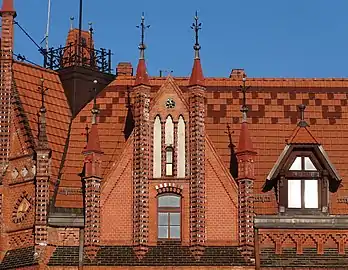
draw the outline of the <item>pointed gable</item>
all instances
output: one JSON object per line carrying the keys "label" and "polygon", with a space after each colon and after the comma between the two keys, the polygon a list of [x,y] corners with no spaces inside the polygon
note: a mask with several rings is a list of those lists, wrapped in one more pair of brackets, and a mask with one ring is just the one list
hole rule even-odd
{"label": "pointed gable", "polygon": [[308,126],[304,126],[298,125],[296,128],[288,141],[289,144],[319,144],[318,142],[311,132]]}

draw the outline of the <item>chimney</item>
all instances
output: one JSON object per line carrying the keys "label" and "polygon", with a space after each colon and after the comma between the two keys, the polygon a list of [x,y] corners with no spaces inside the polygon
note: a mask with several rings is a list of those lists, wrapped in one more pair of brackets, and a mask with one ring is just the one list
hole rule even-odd
{"label": "chimney", "polygon": [[121,62],[117,65],[116,70],[116,76],[133,76],[133,68],[131,63],[129,62]]}

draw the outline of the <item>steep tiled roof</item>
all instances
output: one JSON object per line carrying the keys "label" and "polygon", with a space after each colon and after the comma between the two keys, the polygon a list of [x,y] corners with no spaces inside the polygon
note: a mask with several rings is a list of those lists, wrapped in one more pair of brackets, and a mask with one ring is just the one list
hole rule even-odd
{"label": "steep tiled roof", "polygon": [[[46,122],[48,142],[49,146],[52,150],[52,161],[51,165],[52,169],[52,176],[51,180],[54,184],[57,179],[67,137],[70,120],[70,110],[59,77],[57,73],[43,68],[19,62],[14,62],[14,78],[21,103],[26,114],[33,135],[34,135],[37,145],[38,123],[38,113],[41,106],[41,95],[39,89],[41,76],[44,78],[44,85],[48,90],[45,95],[46,117]],[[51,191],[54,186],[51,184]]]}
{"label": "steep tiled roof", "polygon": [[[266,196],[271,197],[255,203],[257,213],[272,213],[276,211],[276,202],[271,194],[261,195],[262,186],[267,176],[283,150],[286,140],[290,138],[296,128],[300,116],[296,105],[303,104],[307,105],[306,116],[310,125],[311,133],[322,145],[344,181],[348,176],[348,169],[345,165],[348,161],[348,114],[347,97],[348,79],[278,79],[248,78],[248,84],[252,87],[246,95],[249,107],[248,118],[249,122],[248,127],[252,138],[254,150],[259,154],[255,159],[255,171],[256,175],[255,188],[256,198]],[[231,126],[233,144],[237,142],[240,133],[242,94],[238,90],[241,80],[230,78],[205,78],[205,83],[207,90],[206,131],[227,168],[229,168],[231,151],[229,147],[230,142],[227,132],[227,125]],[[101,112],[98,118],[98,126],[101,148],[104,152],[102,169],[104,178],[108,173],[110,168],[117,161],[125,143],[123,132],[127,113],[126,94],[127,86],[134,86],[134,77],[120,76],[102,91],[98,96],[97,103]],[[82,151],[85,144],[85,126],[91,122],[90,113],[93,103],[89,103],[74,120],[72,127],[71,138],[63,175],[57,200],[57,204],[67,207],[82,206],[82,198],[79,194],[81,186],[81,181],[78,173],[82,171],[83,160]],[[333,197],[331,201],[333,214],[345,211],[345,205],[337,203],[337,196],[348,196],[348,189],[343,185]],[[165,81],[165,78],[150,78],[151,91],[154,95]],[[189,78],[176,77],[175,81],[180,87],[187,99]]]}

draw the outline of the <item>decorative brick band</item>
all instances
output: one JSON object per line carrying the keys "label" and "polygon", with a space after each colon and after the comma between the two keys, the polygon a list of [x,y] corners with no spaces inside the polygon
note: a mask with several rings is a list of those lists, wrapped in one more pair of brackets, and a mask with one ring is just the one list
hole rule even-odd
{"label": "decorative brick band", "polygon": [[150,163],[149,159],[150,153],[150,127],[149,118],[150,96],[150,88],[142,85],[135,88],[134,89],[136,93],[135,101],[134,116],[135,121],[134,134],[133,172],[133,243],[136,256],[140,259],[145,255],[148,249],[149,225],[149,185]]}
{"label": "decorative brick band", "polygon": [[182,185],[178,186],[174,183],[162,183],[164,184],[156,185],[155,187],[158,193],[158,194],[165,193],[175,193],[179,195],[182,194],[183,187]]}
{"label": "decorative brick band", "polygon": [[204,88],[198,86],[191,88],[190,107],[190,148],[191,160],[190,199],[190,248],[195,258],[199,260],[203,254],[206,240],[205,237],[205,161],[205,105]]}

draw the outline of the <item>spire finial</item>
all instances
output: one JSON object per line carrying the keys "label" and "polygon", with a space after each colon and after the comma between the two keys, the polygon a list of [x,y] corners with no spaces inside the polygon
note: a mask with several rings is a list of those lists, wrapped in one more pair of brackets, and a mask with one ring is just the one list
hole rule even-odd
{"label": "spire finial", "polygon": [[45,103],[45,94],[48,90],[48,88],[45,88],[44,85],[44,81],[43,74],[40,79],[40,82],[39,91],[41,95],[41,106],[40,111],[41,113],[45,113],[46,112]]}
{"label": "spire finial", "polygon": [[140,59],[144,59],[144,52],[146,48],[146,46],[144,42],[145,36],[145,30],[151,26],[149,25],[145,25],[145,18],[144,13],[143,11],[141,18],[141,24],[135,27],[142,29],[141,30],[141,39],[140,43],[138,47],[140,51]]}
{"label": "spire finial", "polygon": [[71,16],[70,19],[70,30],[73,30],[73,26],[74,28],[73,23],[75,18],[73,17],[75,16]]}
{"label": "spire finial", "polygon": [[95,80],[93,82],[95,86],[93,89],[94,92],[93,107],[91,111],[92,115],[92,124],[96,124],[97,122],[97,114],[99,114],[99,109],[97,107],[96,100],[97,92],[96,85],[98,82],[99,81]]}
{"label": "spire finial", "polygon": [[240,89],[243,95],[242,105],[241,110],[243,117],[243,122],[246,122],[247,118],[248,107],[246,103],[246,93],[250,86],[246,86],[246,77],[247,76],[243,75],[243,79],[242,80],[243,82],[241,86],[240,85]]}
{"label": "spire finial", "polygon": [[299,104],[301,105],[298,105],[298,107],[300,111],[300,121],[298,125],[302,127],[304,127],[308,126],[307,122],[305,121],[305,117],[304,115],[306,107],[307,106],[303,104]]}
{"label": "spire finial", "polygon": [[196,11],[194,18],[195,22],[192,24],[191,29],[193,29],[195,33],[195,45],[193,47],[195,51],[195,59],[199,59],[199,51],[201,48],[200,44],[199,43],[199,30],[201,30],[201,26],[202,24],[198,22],[199,17],[198,16],[198,12]]}

